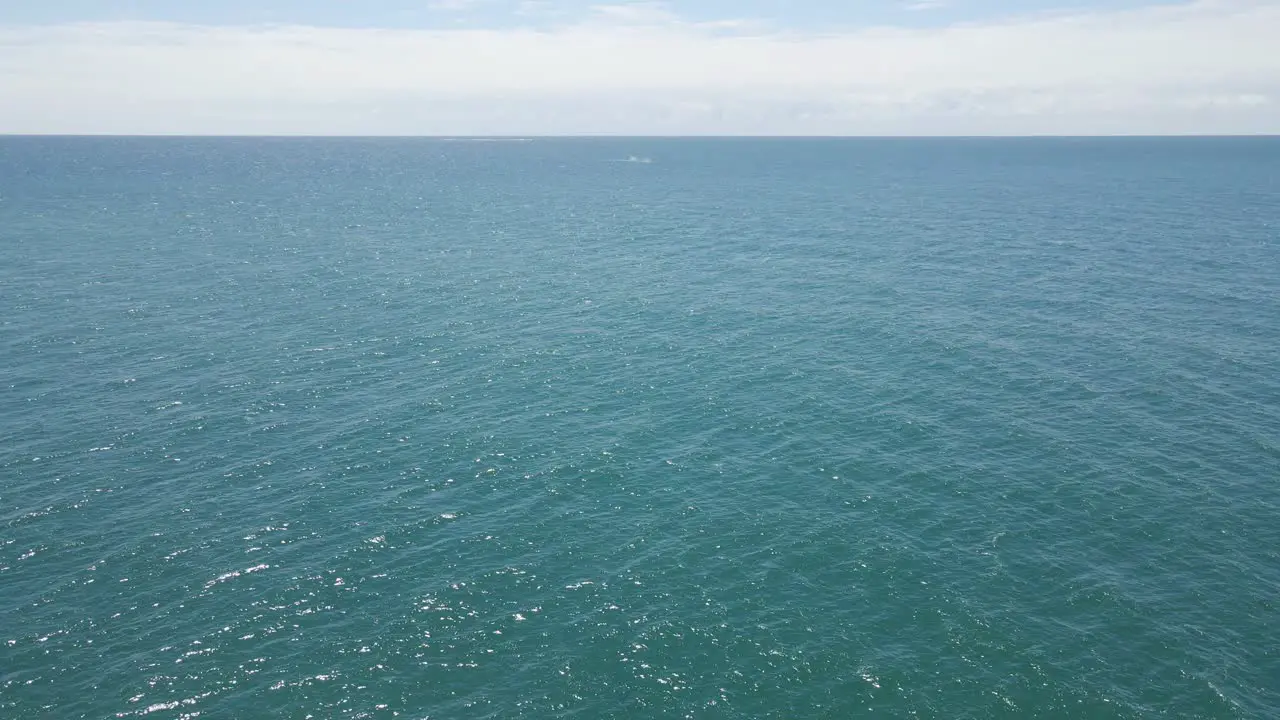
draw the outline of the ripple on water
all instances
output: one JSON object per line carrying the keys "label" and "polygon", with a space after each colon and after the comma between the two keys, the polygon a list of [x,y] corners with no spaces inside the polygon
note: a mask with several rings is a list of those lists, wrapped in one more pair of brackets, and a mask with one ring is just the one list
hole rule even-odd
{"label": "ripple on water", "polygon": [[[810,141],[537,140],[513,145],[396,140],[11,139],[0,143],[19,173],[0,217],[17,240],[0,247],[0,298],[8,309],[0,351],[0,510],[0,716],[197,718],[308,714],[318,717],[648,716],[1275,717],[1280,709],[1269,662],[1280,561],[1275,523],[1280,403],[1278,258],[1266,240],[1280,213],[1269,175],[1280,145],[1260,140]],[[652,173],[598,160],[653,156]]]}

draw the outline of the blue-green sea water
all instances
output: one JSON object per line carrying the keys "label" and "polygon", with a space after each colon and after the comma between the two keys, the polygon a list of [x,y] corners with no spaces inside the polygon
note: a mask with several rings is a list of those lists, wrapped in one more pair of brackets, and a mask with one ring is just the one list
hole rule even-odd
{"label": "blue-green sea water", "polygon": [[0,137],[0,718],[1277,718],[1280,710],[1280,139],[772,140],[543,139],[491,142],[432,139],[116,139]]}

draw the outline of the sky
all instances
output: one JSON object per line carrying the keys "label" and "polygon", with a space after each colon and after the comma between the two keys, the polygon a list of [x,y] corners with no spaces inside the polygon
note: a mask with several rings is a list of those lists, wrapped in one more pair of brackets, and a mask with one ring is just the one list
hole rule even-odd
{"label": "sky", "polygon": [[217,3],[176,3],[169,0],[0,1],[0,134],[409,135],[1121,135],[1280,134],[1280,0],[857,0],[810,2],[798,0],[363,0],[223,0]]}

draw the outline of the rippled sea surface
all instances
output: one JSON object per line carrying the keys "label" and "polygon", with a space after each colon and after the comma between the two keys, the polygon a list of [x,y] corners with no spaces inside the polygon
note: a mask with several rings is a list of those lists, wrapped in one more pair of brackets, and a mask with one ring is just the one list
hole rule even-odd
{"label": "rippled sea surface", "polygon": [[1280,139],[800,140],[535,139],[531,141],[0,138],[0,718],[1280,718]]}

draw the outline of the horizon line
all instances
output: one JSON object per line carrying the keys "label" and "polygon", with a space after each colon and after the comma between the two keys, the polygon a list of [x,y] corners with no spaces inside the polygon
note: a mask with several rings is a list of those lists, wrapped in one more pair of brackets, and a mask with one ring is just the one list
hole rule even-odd
{"label": "horizon line", "polygon": [[1280,131],[1256,133],[1168,133],[1164,134],[1142,133],[1073,134],[1063,133],[1005,134],[921,134],[917,135],[863,134],[834,135],[778,134],[632,134],[617,133],[495,134],[321,134],[299,133],[116,133],[112,132],[64,133],[42,133],[0,132],[0,138],[90,138],[157,139],[395,139],[452,140],[494,140],[521,141],[563,139],[853,139],[1155,139],[1280,138]]}

